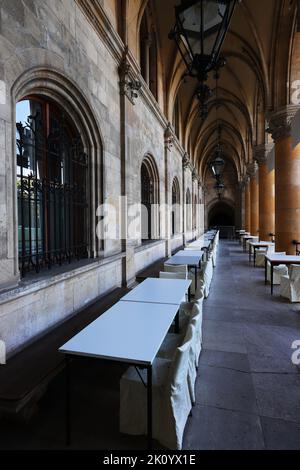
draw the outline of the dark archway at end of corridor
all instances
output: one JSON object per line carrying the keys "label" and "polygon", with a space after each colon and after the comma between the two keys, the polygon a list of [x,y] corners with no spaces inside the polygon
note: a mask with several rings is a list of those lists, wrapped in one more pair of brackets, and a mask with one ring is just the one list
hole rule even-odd
{"label": "dark archway at end of corridor", "polygon": [[209,227],[216,227],[220,228],[220,234],[221,238],[230,238],[233,236],[236,223],[235,211],[234,208],[227,203],[223,201],[219,201],[209,210],[208,217],[208,221]]}

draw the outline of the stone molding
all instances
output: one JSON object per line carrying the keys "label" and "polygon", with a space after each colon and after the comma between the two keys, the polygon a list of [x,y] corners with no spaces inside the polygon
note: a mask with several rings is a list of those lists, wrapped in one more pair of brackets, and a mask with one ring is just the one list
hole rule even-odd
{"label": "stone molding", "polygon": [[267,163],[270,153],[274,146],[274,142],[270,144],[263,144],[256,146],[253,148],[253,152],[254,158],[259,166],[261,166]]}
{"label": "stone molding", "polygon": [[98,35],[100,36],[102,40],[107,46],[109,51],[116,62],[120,62],[124,48],[124,45],[122,39],[112,26],[110,21],[99,0],[93,0],[93,3],[89,0],[75,0],[75,1],[89,21]]}
{"label": "stone molding", "polygon": [[300,108],[300,105],[289,105],[268,114],[267,119],[268,117],[269,126],[267,130],[268,133],[271,134],[272,138],[275,143],[279,141],[284,138],[291,136],[291,129],[292,121],[297,112]]}
{"label": "stone molding", "polygon": [[251,178],[255,176],[258,170],[258,166],[256,161],[253,161],[247,165],[247,175]]}

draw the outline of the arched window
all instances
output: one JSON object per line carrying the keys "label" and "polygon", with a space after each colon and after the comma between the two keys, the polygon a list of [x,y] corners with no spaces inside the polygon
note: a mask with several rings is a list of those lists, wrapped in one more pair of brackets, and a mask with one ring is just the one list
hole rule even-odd
{"label": "arched window", "polygon": [[46,265],[49,269],[54,263],[60,265],[64,262],[70,262],[74,259],[80,259],[88,257],[87,238],[87,213],[88,209],[87,186],[88,161],[79,132],[71,119],[60,106],[56,104],[49,99],[34,95],[26,97],[17,103],[16,115],[17,119],[17,189],[18,211],[18,239],[20,270],[22,275],[34,268],[37,272]]}
{"label": "arched window", "polygon": [[159,238],[159,181],[157,167],[152,157],[148,156],[143,160],[141,167],[141,203],[142,207],[141,216],[141,238],[143,243],[144,243],[150,240],[154,240]]}
{"label": "arched window", "polygon": [[140,30],[140,59],[141,73],[144,79],[152,93],[157,100],[157,49],[156,36],[154,31],[150,27],[150,14],[149,7],[146,7],[144,14],[141,21]]}
{"label": "arched window", "polygon": [[173,181],[172,188],[172,225],[171,230],[172,236],[180,232],[180,188],[179,184],[178,179],[176,176]]}
{"label": "arched window", "polygon": [[186,229],[187,231],[191,231],[192,229],[192,224],[191,201],[191,194],[189,189],[187,189],[186,194]]}

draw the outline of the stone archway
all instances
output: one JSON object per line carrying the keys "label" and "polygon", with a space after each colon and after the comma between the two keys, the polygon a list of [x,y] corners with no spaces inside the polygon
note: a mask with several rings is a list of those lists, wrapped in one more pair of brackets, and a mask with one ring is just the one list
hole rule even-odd
{"label": "stone archway", "polygon": [[235,209],[231,205],[224,201],[218,201],[211,207],[208,213],[208,227],[234,227],[236,224],[236,218]]}

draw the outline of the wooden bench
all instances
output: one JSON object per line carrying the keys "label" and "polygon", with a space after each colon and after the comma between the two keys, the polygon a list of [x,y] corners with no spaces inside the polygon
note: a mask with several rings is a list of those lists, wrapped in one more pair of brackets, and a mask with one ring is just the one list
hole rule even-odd
{"label": "wooden bench", "polygon": [[26,419],[32,415],[36,407],[38,401],[46,391],[48,385],[51,381],[64,367],[64,356],[58,352],[58,348],[94,320],[107,310],[129,291],[128,289],[118,288],[107,295],[98,299],[78,312],[73,316],[62,323],[8,360],[8,364],[0,366],[0,415],[16,416],[20,416]]}

